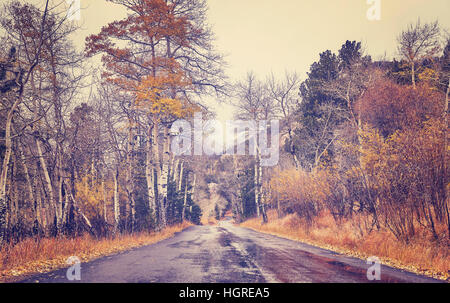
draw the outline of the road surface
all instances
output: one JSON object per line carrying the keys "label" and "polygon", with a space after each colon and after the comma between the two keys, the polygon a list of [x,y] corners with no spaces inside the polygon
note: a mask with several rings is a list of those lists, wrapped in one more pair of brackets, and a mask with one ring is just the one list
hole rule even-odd
{"label": "road surface", "polygon": [[[370,282],[367,278],[367,269],[372,265],[367,265],[366,261],[340,255],[334,252],[286,239],[235,226],[229,221],[221,221],[218,226],[192,226],[170,238],[154,244],[81,264],[81,281],[75,282],[107,282],[118,283],[122,282],[143,283],[162,282],[185,283],[256,282]],[[381,282],[436,282],[436,280],[381,265]],[[34,283],[70,282],[66,277],[66,268],[51,273],[35,276],[23,282]]]}

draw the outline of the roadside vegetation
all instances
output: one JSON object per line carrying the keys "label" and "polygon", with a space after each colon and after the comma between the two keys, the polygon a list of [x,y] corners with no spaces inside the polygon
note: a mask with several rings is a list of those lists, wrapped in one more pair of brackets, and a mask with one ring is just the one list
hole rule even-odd
{"label": "roadside vegetation", "polygon": [[[450,87],[450,41],[442,35],[437,23],[422,24],[418,21],[405,29],[398,37],[399,59],[391,61],[374,61],[361,50],[361,43],[347,40],[336,54],[328,50],[320,54],[320,60],[312,64],[306,80],[299,84],[299,93],[301,98],[291,119],[285,121],[284,158],[276,168],[264,168],[262,181],[254,176],[262,172],[249,165],[239,173],[240,196],[234,202],[235,219],[244,226],[365,256],[376,256],[402,266],[448,279],[450,271],[449,157],[448,138],[448,103]],[[270,79],[266,85],[268,97],[272,91]],[[264,209],[271,209],[270,216],[264,217]]]}

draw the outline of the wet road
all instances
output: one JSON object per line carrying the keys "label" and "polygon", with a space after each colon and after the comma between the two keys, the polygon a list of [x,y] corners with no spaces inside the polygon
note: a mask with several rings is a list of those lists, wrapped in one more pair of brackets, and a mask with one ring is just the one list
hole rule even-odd
{"label": "wet road", "polygon": [[[365,261],[340,255],[324,249],[235,226],[229,221],[223,221],[217,226],[193,226],[177,234],[173,237],[151,245],[81,264],[81,281],[86,283],[95,282],[141,282],[145,283],[158,282],[200,283],[229,282],[369,282],[366,275],[369,265]],[[435,280],[381,265],[381,282],[434,282]],[[66,279],[66,268],[55,272],[40,275],[24,281],[34,283],[71,282]]]}

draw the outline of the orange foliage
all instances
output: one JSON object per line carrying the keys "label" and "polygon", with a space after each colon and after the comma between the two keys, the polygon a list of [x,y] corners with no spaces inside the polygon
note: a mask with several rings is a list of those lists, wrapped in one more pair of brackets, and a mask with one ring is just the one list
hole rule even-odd
{"label": "orange foliage", "polygon": [[[143,72],[149,74],[157,70],[169,68],[174,61],[171,57],[166,57],[156,54],[155,49],[160,42],[165,39],[169,39],[178,45],[183,46],[188,46],[187,37],[191,34],[197,31],[185,17],[179,17],[174,14],[174,5],[162,0],[144,0],[128,7],[133,13],[123,20],[113,22],[102,28],[101,32],[96,35],[92,35],[86,38],[86,55],[91,56],[101,53],[103,54],[102,60],[109,71],[108,75],[109,80],[120,79],[131,79],[136,81],[140,77],[133,77]],[[138,44],[147,48],[148,56],[137,56],[133,47],[130,46]],[[130,43],[122,47],[117,46],[116,43],[123,45],[123,40]],[[153,52],[148,50],[153,48]],[[125,78],[123,75],[129,75]]]}
{"label": "orange foliage", "polygon": [[272,204],[276,205],[279,203],[282,210],[286,212],[295,212],[310,220],[321,210],[323,202],[329,194],[330,189],[328,185],[324,171],[318,171],[314,173],[308,173],[302,170],[290,169],[278,173],[270,180],[271,198]]}
{"label": "orange foliage", "polygon": [[[445,239],[448,233],[444,227],[448,220],[448,178],[448,169],[445,165],[444,139],[445,129],[442,119],[430,119],[424,123],[422,128],[418,129],[409,128],[402,131],[397,131],[386,140],[380,135],[377,130],[367,127],[361,132],[362,141],[361,158],[363,169],[369,177],[371,187],[378,197],[376,207],[378,212],[383,215],[385,223],[397,237],[403,237],[407,239],[415,234],[416,222],[423,226],[427,226],[437,239],[439,234]],[[437,222],[443,223],[444,230],[438,230]]]}
{"label": "orange foliage", "polygon": [[369,124],[379,130],[382,135],[386,137],[393,134],[395,131],[421,127],[423,122],[431,118],[440,116],[443,110],[444,95],[426,83],[422,83],[418,84],[416,90],[411,86],[402,86],[386,79],[381,78],[374,83],[365,93],[363,97],[358,101],[356,107],[359,111],[362,121]]}
{"label": "orange foliage", "polygon": [[189,81],[184,77],[182,72],[174,73],[170,72],[165,75],[155,77],[153,76],[147,76],[137,85],[135,95],[136,93],[136,103],[137,107],[148,111],[152,115],[158,117],[158,119],[167,118],[171,116],[177,118],[181,118],[192,115],[196,107],[190,105],[188,102],[179,98],[165,96],[165,92],[175,91],[177,88],[189,85]]}

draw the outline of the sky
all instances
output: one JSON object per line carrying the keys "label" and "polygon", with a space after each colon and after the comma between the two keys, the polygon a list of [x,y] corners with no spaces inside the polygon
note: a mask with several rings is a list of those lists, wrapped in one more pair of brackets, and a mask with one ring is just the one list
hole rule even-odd
{"label": "sky", "polygon": [[[228,64],[226,72],[231,81],[243,79],[248,71],[254,71],[256,75],[263,79],[270,73],[280,77],[287,71],[295,71],[304,79],[311,64],[319,59],[319,53],[329,49],[336,52],[347,39],[361,41],[367,53],[375,59],[383,57],[390,59],[397,56],[397,46],[396,39],[400,32],[420,17],[422,23],[438,20],[442,28],[450,29],[450,0],[380,0],[380,20],[368,20],[367,12],[374,4],[367,4],[377,0],[208,0],[209,11],[208,22],[216,36],[215,46],[219,52],[223,53]],[[112,21],[124,18],[127,14],[123,7],[101,0],[81,0],[81,18],[78,22],[83,28],[74,37],[76,44],[82,47],[86,36],[100,31],[101,27]],[[207,98],[208,102],[217,113],[221,120],[232,119],[232,108],[221,100]]]}

